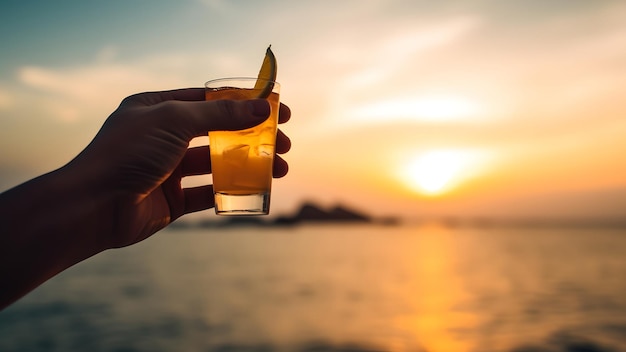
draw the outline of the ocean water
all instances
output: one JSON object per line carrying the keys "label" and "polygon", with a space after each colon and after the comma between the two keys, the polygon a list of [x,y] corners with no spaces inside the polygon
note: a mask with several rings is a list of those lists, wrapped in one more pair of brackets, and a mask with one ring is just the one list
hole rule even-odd
{"label": "ocean water", "polygon": [[276,228],[168,229],[133,247],[101,253],[61,274],[0,313],[0,351],[267,351],[399,351],[502,351],[519,352],[562,351],[593,352],[626,351],[626,230],[605,228],[444,227],[433,224],[393,226],[353,225],[325,225]]}

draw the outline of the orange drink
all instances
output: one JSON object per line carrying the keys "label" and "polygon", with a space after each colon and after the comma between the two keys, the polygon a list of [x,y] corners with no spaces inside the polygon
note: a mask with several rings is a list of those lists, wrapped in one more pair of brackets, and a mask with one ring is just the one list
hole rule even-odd
{"label": "orange drink", "polygon": [[[273,163],[275,151],[279,104],[279,83],[269,82],[271,91],[265,99],[269,101],[271,109],[270,117],[262,123],[252,128],[238,131],[210,131],[209,136],[209,142],[216,214],[223,215],[264,215],[269,213]],[[254,99],[259,97],[259,89],[255,89],[255,84],[259,78],[230,78],[210,81],[205,84],[206,100],[218,100],[222,99],[241,100]]]}

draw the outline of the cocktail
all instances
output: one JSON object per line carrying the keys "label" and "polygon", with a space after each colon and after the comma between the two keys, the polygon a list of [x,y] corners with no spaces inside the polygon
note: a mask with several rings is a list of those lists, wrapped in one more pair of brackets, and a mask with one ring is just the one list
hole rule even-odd
{"label": "cocktail", "polygon": [[238,131],[210,131],[209,136],[210,154],[215,202],[215,210],[217,215],[264,215],[269,213],[269,209],[278,118],[280,85],[276,82],[260,78],[226,78],[209,81],[205,85],[207,100],[229,99],[242,100],[261,98],[267,99],[270,104],[271,112],[268,119],[255,127]]}

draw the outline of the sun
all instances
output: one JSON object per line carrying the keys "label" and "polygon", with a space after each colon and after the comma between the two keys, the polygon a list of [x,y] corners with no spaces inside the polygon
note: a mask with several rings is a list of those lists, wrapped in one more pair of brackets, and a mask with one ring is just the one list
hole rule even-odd
{"label": "sun", "polygon": [[434,196],[443,194],[458,186],[460,182],[469,178],[477,165],[477,157],[476,153],[460,150],[432,150],[417,155],[409,159],[401,173],[401,176],[408,187],[417,192],[424,195]]}

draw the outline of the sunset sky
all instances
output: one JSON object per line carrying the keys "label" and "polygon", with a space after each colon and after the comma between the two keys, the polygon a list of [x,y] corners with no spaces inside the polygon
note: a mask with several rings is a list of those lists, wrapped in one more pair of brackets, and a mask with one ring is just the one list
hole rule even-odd
{"label": "sunset sky", "polygon": [[292,120],[282,128],[293,139],[293,150],[285,156],[291,167],[288,177],[274,181],[273,213],[291,212],[300,202],[311,199],[327,206],[340,202],[375,215],[427,216],[436,215],[595,217],[626,217],[626,21],[625,1],[556,0],[552,1],[390,1],[386,0],[290,2],[282,1],[138,0],[33,2],[10,0],[0,6],[0,191],[63,165],[84,148],[123,98],[136,92],[198,86],[213,78],[256,75],[269,43],[278,59],[278,79],[282,84],[281,100],[292,108]]}

